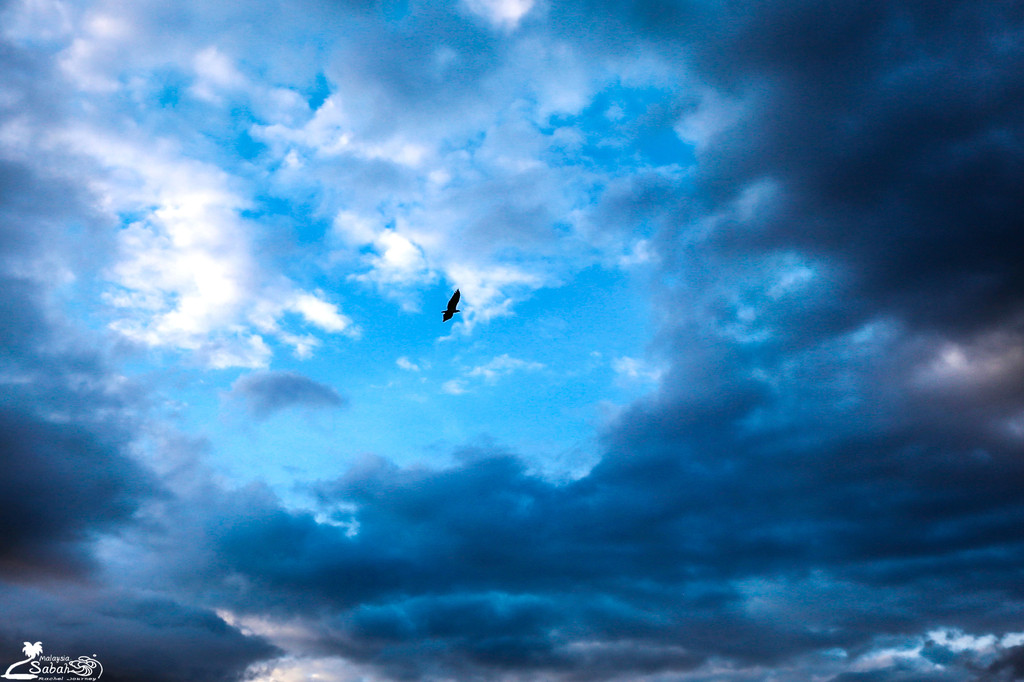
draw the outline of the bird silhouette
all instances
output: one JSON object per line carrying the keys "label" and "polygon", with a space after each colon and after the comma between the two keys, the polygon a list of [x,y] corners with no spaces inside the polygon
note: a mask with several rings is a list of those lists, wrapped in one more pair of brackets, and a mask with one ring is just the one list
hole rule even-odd
{"label": "bird silhouette", "polygon": [[452,318],[454,314],[461,311],[456,308],[460,299],[460,291],[457,289],[448,302],[447,307],[443,312],[443,316],[442,323]]}

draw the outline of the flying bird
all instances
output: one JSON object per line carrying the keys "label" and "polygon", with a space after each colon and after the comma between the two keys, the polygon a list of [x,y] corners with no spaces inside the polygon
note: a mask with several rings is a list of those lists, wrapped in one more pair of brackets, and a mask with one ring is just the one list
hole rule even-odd
{"label": "flying bird", "polygon": [[443,312],[443,316],[442,323],[452,318],[454,314],[461,311],[456,308],[460,299],[460,291],[457,289],[448,302],[447,307]]}

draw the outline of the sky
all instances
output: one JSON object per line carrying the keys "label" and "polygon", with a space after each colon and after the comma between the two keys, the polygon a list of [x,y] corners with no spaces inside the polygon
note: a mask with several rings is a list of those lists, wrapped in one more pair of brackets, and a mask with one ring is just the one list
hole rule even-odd
{"label": "sky", "polygon": [[[44,654],[96,657],[110,681],[415,682],[908,682],[1024,679],[1024,7],[1020,0],[922,2],[915,0],[237,0],[0,0],[0,665],[18,662],[24,642],[41,642]],[[439,313],[458,287],[461,312],[444,324]]]}

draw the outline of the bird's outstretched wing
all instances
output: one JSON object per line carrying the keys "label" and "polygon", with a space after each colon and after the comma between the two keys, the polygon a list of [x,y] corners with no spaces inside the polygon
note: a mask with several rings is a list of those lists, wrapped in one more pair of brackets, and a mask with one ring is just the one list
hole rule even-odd
{"label": "bird's outstretched wing", "polygon": [[460,299],[460,291],[457,289],[448,302],[447,307],[443,312],[442,322],[445,322],[452,318],[455,313],[460,312],[457,308],[458,303]]}

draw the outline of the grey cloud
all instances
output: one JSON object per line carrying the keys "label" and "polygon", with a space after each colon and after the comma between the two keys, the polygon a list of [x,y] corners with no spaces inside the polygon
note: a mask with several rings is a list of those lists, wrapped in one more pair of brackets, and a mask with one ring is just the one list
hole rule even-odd
{"label": "grey cloud", "polygon": [[0,491],[0,524],[6,529],[4,546],[0,554],[0,572],[29,579],[37,573],[56,572],[59,576],[80,573],[88,562],[88,542],[92,535],[129,522],[142,501],[155,490],[151,477],[123,453],[124,443],[108,436],[99,435],[80,425],[46,421],[26,411],[4,408],[0,413],[0,453],[3,481]]}
{"label": "grey cloud", "polygon": [[231,395],[244,401],[251,413],[258,418],[266,418],[279,411],[291,407],[326,408],[337,408],[346,405],[347,401],[334,389],[292,372],[275,372],[269,371],[256,373],[240,377],[232,386]]}
{"label": "grey cloud", "polygon": [[988,666],[988,671],[996,676],[996,679],[1010,679],[1015,680],[1024,679],[1024,646],[1017,646],[1007,650],[995,661]]}
{"label": "grey cloud", "polygon": [[[665,274],[677,276],[693,256],[715,269],[724,263],[727,271],[717,281],[727,282],[739,265],[761,254],[795,249],[823,266],[834,278],[834,295],[842,305],[814,311],[828,334],[836,325],[855,326],[875,315],[893,314],[915,325],[964,336],[981,327],[1015,319],[1020,310],[1021,274],[1006,254],[1020,250],[1019,218],[1024,206],[1014,184],[1019,173],[1022,90],[1018,2],[947,3],[935,11],[916,3],[745,3],[728,7],[686,2],[637,2],[629,3],[567,3],[552,10],[567,22],[580,19],[576,12],[593,12],[593,50],[642,45],[664,59],[672,53],[682,81],[712,86],[726,102],[735,101],[740,118],[711,136],[698,151],[691,190],[678,189],[686,199],[683,210],[665,209],[676,229],[664,230],[660,253],[677,255]],[[778,195],[748,216],[731,215],[724,209],[754,183],[774,182]],[[691,228],[700,218],[723,216],[709,238],[690,250]],[[792,320],[801,330],[814,320]],[[717,116],[727,124],[729,111]]]}
{"label": "grey cloud", "polygon": [[393,131],[395,120],[417,120],[428,126],[432,118],[448,113],[454,108],[469,108],[482,102],[483,91],[480,87],[486,77],[501,65],[502,43],[498,36],[480,26],[450,5],[416,3],[407,17],[397,24],[382,22],[380,16],[363,20],[375,30],[352,36],[352,40],[339,44],[328,74],[340,88],[342,96],[357,92],[364,105],[351,112],[372,137]]}
{"label": "grey cloud", "polygon": [[839,7],[779,6],[737,17],[738,32],[704,44],[704,73],[754,83],[744,91],[751,100],[751,113],[710,141],[697,169],[698,192],[705,196],[732,197],[750,182],[768,178],[780,184],[780,202],[762,208],[771,217],[733,222],[712,238],[711,246],[736,255],[748,250],[795,249],[834,265],[841,273],[851,324],[871,315],[895,314],[913,324],[960,334],[1013,319],[1020,311],[1021,275],[1005,256],[1021,246],[1017,219],[1024,207],[1013,186],[1022,161],[1016,139],[1024,124],[1019,115],[1024,96],[1019,70],[1022,52],[1005,40],[1020,28],[1016,2],[976,6],[953,2],[934,13],[912,3],[872,3]]}
{"label": "grey cloud", "polygon": [[0,585],[0,597],[4,599],[6,618],[0,629],[0,650],[11,663],[17,660],[23,640],[42,641],[44,654],[76,658],[81,655],[94,656],[103,666],[102,679],[168,682],[186,679],[207,682],[240,679],[248,664],[277,654],[277,650],[260,639],[246,636],[227,624],[210,610],[187,606],[166,598],[153,596],[151,592],[136,593],[132,590],[70,584],[62,586],[57,590]]}
{"label": "grey cloud", "polygon": [[41,574],[68,577],[85,575],[94,567],[89,546],[96,533],[111,532],[131,522],[132,516],[159,488],[152,475],[129,456],[128,448],[135,422],[133,410],[146,402],[136,386],[114,380],[102,351],[92,347],[92,339],[65,324],[46,299],[53,285],[48,269],[61,263],[59,246],[44,257],[43,245],[59,239],[62,222],[68,220],[83,196],[69,189],[60,177],[48,182],[20,162],[1,162],[0,167],[0,223],[4,237],[0,239],[0,336],[5,350],[0,367],[3,397],[0,401],[0,469],[0,523],[5,529],[5,545],[0,551],[0,572],[7,577],[30,580]]}

